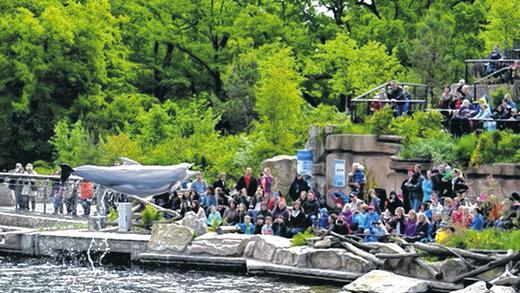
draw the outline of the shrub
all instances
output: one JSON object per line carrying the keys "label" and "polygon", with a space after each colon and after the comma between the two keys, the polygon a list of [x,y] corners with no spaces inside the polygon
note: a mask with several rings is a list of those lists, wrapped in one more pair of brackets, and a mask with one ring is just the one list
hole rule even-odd
{"label": "shrub", "polygon": [[162,218],[160,214],[156,208],[150,205],[147,205],[144,210],[140,213],[141,219],[141,224],[147,227],[151,225],[155,221],[161,220]]}
{"label": "shrub", "polygon": [[483,132],[479,137],[475,148],[470,159],[470,166],[477,166],[485,163],[502,162],[508,162],[513,163],[520,162],[518,154],[518,150],[520,149],[520,134],[515,134],[509,131],[494,131],[492,132]]}
{"label": "shrub", "polygon": [[455,153],[456,160],[459,164],[463,165],[467,165],[469,162],[471,158],[471,156],[475,149],[477,144],[477,138],[473,133],[468,135],[463,136],[456,140]]}
{"label": "shrub", "polygon": [[312,238],[317,236],[313,233],[313,232],[312,228],[309,227],[306,231],[295,234],[291,240],[291,245],[292,247],[296,246],[300,246],[307,245],[308,241],[307,239]]}
{"label": "shrub", "polygon": [[493,108],[500,104],[503,98],[506,94],[512,94],[511,89],[507,87],[500,87],[496,89],[490,94],[491,96],[491,100],[490,102]]}
{"label": "shrub", "polygon": [[115,209],[111,207],[109,209],[109,214],[108,212],[107,219],[110,221],[117,221],[118,219],[118,214],[116,210],[117,209]]}
{"label": "shrub", "polygon": [[480,249],[503,250],[511,249],[514,251],[520,251],[520,230],[511,230],[505,231],[492,228],[494,229],[486,229],[482,231],[478,231],[471,229],[465,229],[457,230],[450,238],[446,244],[447,246],[468,249]]}
{"label": "shrub", "polygon": [[379,135],[384,134],[391,134],[390,127],[389,129],[390,123],[394,117],[393,116],[393,111],[390,106],[386,105],[380,110],[376,112],[367,119],[367,123],[369,130],[370,128],[371,133]]}
{"label": "shrub", "polygon": [[455,142],[452,136],[446,133],[438,133],[426,138],[419,138],[410,143],[405,144],[405,148],[400,152],[400,156],[405,159],[418,158],[430,159],[436,163],[440,163],[446,161],[450,162],[454,161],[456,157],[455,150]]}

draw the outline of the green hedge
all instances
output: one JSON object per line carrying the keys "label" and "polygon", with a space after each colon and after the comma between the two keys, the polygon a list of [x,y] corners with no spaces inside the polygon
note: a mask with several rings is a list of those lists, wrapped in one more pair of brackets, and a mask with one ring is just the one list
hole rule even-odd
{"label": "green hedge", "polygon": [[502,250],[512,249],[514,251],[520,251],[520,230],[511,230],[505,231],[492,228],[494,229],[486,229],[482,231],[478,231],[470,229],[459,230],[452,235],[446,244],[447,246],[468,249],[479,249]]}

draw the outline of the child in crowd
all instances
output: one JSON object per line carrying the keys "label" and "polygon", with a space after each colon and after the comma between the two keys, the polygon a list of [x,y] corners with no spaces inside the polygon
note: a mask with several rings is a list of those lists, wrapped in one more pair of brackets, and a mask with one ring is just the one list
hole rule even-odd
{"label": "child in crowd", "polygon": [[262,228],[264,224],[264,217],[263,215],[259,215],[256,217],[255,232],[254,234],[262,234]]}
{"label": "child in crowd", "polygon": [[274,234],[272,226],[272,222],[273,222],[272,218],[270,215],[265,217],[265,223],[262,228],[261,233],[262,231],[262,235],[272,235]]}
{"label": "child in crowd", "polygon": [[244,223],[240,223],[235,226],[244,234],[246,234],[250,235],[255,234],[255,224],[254,226],[251,222],[251,218],[249,215],[245,215],[244,219]]}
{"label": "child in crowd", "polygon": [[320,214],[319,227],[320,229],[324,229],[324,230],[328,229],[329,225],[328,221],[329,217],[329,216],[328,212],[326,208],[321,208],[320,210]]}

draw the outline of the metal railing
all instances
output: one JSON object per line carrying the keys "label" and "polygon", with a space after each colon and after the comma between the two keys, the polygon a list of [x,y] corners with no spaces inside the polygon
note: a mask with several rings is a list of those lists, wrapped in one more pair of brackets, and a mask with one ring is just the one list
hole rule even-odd
{"label": "metal railing", "polygon": [[410,112],[419,111],[424,111],[427,107],[428,102],[429,86],[424,84],[405,82],[396,82],[400,86],[407,86],[411,87],[410,93],[412,96],[412,100],[394,100],[378,99],[368,98],[377,93],[382,89],[385,89],[389,86],[390,82],[386,82],[354,98],[347,101],[347,108],[351,115],[352,122],[358,120],[357,105],[365,103],[367,104],[366,114],[370,116],[370,103],[374,102],[378,102],[382,104],[386,104],[395,105],[408,103],[410,108]]}
{"label": "metal railing", "polygon": [[476,83],[471,81],[474,78],[478,78],[482,79],[487,76],[486,73],[486,63],[493,63],[498,69],[494,72],[487,75],[492,76],[497,76],[497,71],[500,69],[506,68],[513,64],[514,62],[520,59],[467,59],[464,61],[465,65],[465,80],[467,84]]}

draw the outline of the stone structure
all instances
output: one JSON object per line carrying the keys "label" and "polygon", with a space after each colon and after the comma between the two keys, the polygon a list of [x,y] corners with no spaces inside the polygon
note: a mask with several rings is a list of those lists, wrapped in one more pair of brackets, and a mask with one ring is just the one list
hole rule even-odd
{"label": "stone structure", "polygon": [[151,236],[150,240],[148,244],[148,249],[155,251],[163,251],[184,252],[187,246],[191,243],[193,236],[194,232],[191,228],[177,224],[165,224],[159,223],[153,225],[152,230]]}
{"label": "stone structure", "polygon": [[0,184],[0,206],[14,206],[15,204],[14,195],[12,191],[8,188],[8,184],[4,183]]}
{"label": "stone structure", "polygon": [[207,221],[205,217],[200,218],[192,211],[190,211],[185,214],[183,219],[180,222],[181,225],[186,226],[194,230],[194,232],[196,236],[200,236],[206,233],[207,231]]}
{"label": "stone structure", "polygon": [[[335,159],[345,160],[346,176],[350,171],[352,163],[357,162],[366,166],[369,174],[368,180],[374,182],[376,187],[384,188],[388,192],[392,190],[400,190],[401,183],[405,180],[407,170],[417,164],[421,164],[424,170],[433,166],[429,160],[418,159],[407,160],[399,159],[397,155],[401,149],[400,137],[394,136],[361,135],[349,134],[335,134],[332,127],[321,128],[313,127],[310,132],[309,140],[306,147],[313,150],[313,183],[320,193],[325,194],[334,189],[332,185],[333,170],[332,166]],[[485,189],[489,176],[492,176],[500,188],[502,193],[506,194],[520,190],[520,164],[502,164],[488,164],[462,171],[467,179],[471,195],[478,195]]]}
{"label": "stone structure", "polygon": [[429,288],[429,282],[425,280],[419,280],[401,276],[386,271],[374,270],[359,278],[353,282],[342,288],[348,292],[384,293],[392,292],[393,293],[404,293],[427,292]]}
{"label": "stone structure", "polygon": [[295,156],[290,156],[280,155],[263,161],[261,164],[261,171],[266,167],[270,168],[272,172],[272,176],[276,179],[276,185],[274,190],[280,191],[283,195],[287,195],[289,191],[291,185],[295,178],[297,171],[297,162]]}

